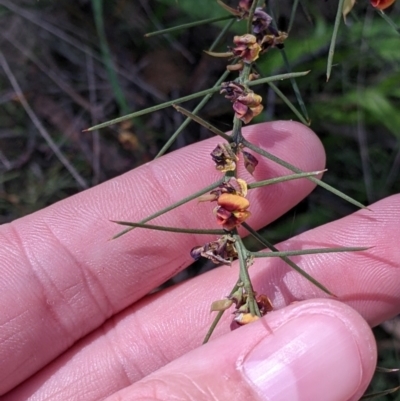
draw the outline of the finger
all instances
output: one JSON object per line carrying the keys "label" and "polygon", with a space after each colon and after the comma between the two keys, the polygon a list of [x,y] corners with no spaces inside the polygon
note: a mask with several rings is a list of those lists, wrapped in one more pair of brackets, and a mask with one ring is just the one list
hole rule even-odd
{"label": "finger", "polygon": [[367,387],[372,377],[376,361],[376,351],[374,337],[366,322],[351,308],[332,300],[323,301],[305,301],[269,315],[265,318],[240,330],[235,331],[189,353],[140,381],[110,396],[106,401],[141,400],[156,399],[160,401],[174,399],[203,401],[210,400],[272,400],[276,401],[301,400],[351,401],[359,399]]}
{"label": "finger", "polygon": [[[299,256],[290,258],[316,279],[327,286],[338,298],[358,311],[370,325],[374,326],[397,315],[400,311],[400,250],[398,244],[400,233],[400,194],[379,201],[365,209],[344,218],[309,231],[280,244],[279,249],[303,249],[345,246],[354,247],[370,247],[367,251],[330,254],[319,254],[312,256]],[[327,296],[275,257],[272,261],[259,260],[254,267],[254,280],[259,291],[270,294],[276,307],[281,307],[295,301],[317,296]]]}
{"label": "finger", "polygon": [[[107,323],[102,331],[95,333],[76,345],[73,349],[32,379],[14,400],[28,398],[27,394],[52,394],[62,394],[64,400],[86,391],[93,395],[94,401],[151,373],[167,363],[197,347],[202,341],[214,316],[209,313],[210,303],[227,295],[237,280],[237,266],[223,266],[197,278],[148,297]],[[348,217],[310,231],[279,245],[281,249],[301,249],[342,245],[359,246],[376,245],[366,252],[356,253],[307,255],[295,260],[300,266],[315,276],[337,294],[339,300],[349,303],[374,325],[400,312],[400,271],[400,255],[397,242],[400,232],[397,222],[400,218],[400,195],[385,199],[370,206],[371,211],[360,211]],[[256,292],[266,294],[272,299],[275,308],[279,308],[294,301],[324,295],[302,277],[275,259],[256,260],[251,270]],[[229,331],[232,314],[226,312],[212,339]],[[64,374],[74,379],[74,387],[65,384]]]}
{"label": "finger", "polygon": [[[3,309],[0,315],[0,394],[11,388],[62,352],[77,340],[103,323],[107,318],[131,304],[190,263],[189,250],[200,241],[195,236],[138,230],[115,241],[108,240],[119,231],[108,219],[119,219],[137,221],[217,180],[222,175],[214,170],[209,154],[218,141],[213,139],[178,151],[124,175],[1,228],[2,247],[0,251],[2,278],[0,285],[0,304]],[[320,142],[308,128],[294,122],[261,124],[244,130],[247,139],[307,171],[324,168],[324,155]],[[254,226],[258,227],[269,222],[294,205],[312,189],[313,185],[306,179],[262,189],[251,197]],[[188,227],[216,227],[209,203],[198,205],[195,201],[157,220],[160,224]],[[261,159],[255,174],[257,179],[286,174],[287,170]]]}

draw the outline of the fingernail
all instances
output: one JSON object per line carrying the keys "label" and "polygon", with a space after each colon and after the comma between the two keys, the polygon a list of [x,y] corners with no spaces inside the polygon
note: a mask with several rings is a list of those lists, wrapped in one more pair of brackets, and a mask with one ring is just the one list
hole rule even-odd
{"label": "fingernail", "polygon": [[333,401],[350,399],[353,394],[358,390],[362,376],[362,366],[358,346],[349,329],[339,318],[332,316],[311,315],[303,316],[292,319],[280,327],[255,346],[245,358],[243,364],[243,372],[252,386],[259,393],[261,400],[286,401],[306,400],[311,401],[318,400]]}

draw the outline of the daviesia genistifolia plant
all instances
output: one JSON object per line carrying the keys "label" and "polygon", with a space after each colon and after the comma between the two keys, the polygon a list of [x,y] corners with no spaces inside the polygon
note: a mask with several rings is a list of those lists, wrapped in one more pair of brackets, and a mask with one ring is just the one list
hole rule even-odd
{"label": "daviesia genistifolia plant", "polygon": [[[233,261],[238,260],[239,270],[236,284],[229,295],[219,300],[210,300],[211,309],[216,315],[204,340],[208,341],[223,313],[228,310],[233,310],[233,320],[242,325],[255,321],[274,308],[267,294],[257,294],[253,287],[249,274],[249,269],[255,258],[279,257],[322,291],[333,296],[328,288],[309,275],[290,259],[290,256],[318,253],[358,251],[367,249],[358,247],[341,247],[280,252],[263,236],[246,223],[251,214],[251,203],[247,197],[249,191],[255,191],[259,188],[294,179],[306,178],[361,208],[363,205],[318,179],[322,171],[305,172],[250,142],[243,136],[242,127],[250,122],[263,111],[263,98],[252,89],[266,83],[271,86],[304,124],[309,122],[306,109],[294,78],[305,76],[308,72],[291,72],[284,51],[285,42],[288,38],[288,34],[278,29],[273,18],[262,2],[250,0],[239,0],[235,7],[231,7],[218,0],[218,4],[226,10],[227,16],[221,19],[228,20],[227,29],[234,23],[244,21],[245,29],[243,33],[232,38],[227,51],[220,53],[214,51],[222,35],[206,52],[211,57],[222,57],[227,59],[227,66],[219,81],[212,88],[113,120],[91,128],[91,130],[123,121],[156,110],[172,106],[188,118],[172,137],[157,156],[162,155],[187,124],[192,120],[202,125],[221,138],[221,142],[210,152],[210,161],[221,174],[221,178],[207,187],[147,217],[139,222],[117,221],[115,222],[128,227],[113,238],[117,238],[136,228],[168,231],[172,232],[215,235],[215,239],[198,245],[189,252],[194,259],[206,258],[216,264],[230,265]],[[191,201],[210,203],[210,211],[215,217],[215,226],[208,229],[169,227],[159,226],[147,223],[157,217]],[[231,103],[233,115],[233,126],[230,134],[224,133],[197,115],[200,110],[211,96],[217,93],[225,97],[227,102]],[[261,156],[286,168],[291,174],[267,180],[255,181],[247,181],[239,175],[238,165],[243,164],[248,173],[253,174]],[[256,66],[257,60],[268,55],[272,51],[281,51],[288,73],[267,77],[262,77]],[[300,110],[289,101],[276,87],[272,82],[285,79],[290,79],[297,97]],[[253,252],[247,249],[238,230],[239,226],[243,228],[268,250],[264,252]],[[204,97],[193,111],[186,110],[178,104],[198,97]],[[148,34],[149,36],[166,32],[162,31]]]}
{"label": "daviesia genistifolia plant", "polygon": [[[285,42],[291,38],[287,33],[278,29],[270,4],[255,0],[238,0],[233,7],[217,0],[218,4],[227,12],[226,16],[187,24],[147,34],[153,36],[212,22],[227,20],[225,28],[206,52],[211,57],[227,58],[226,69],[213,87],[181,98],[172,100],[95,126],[88,130],[100,128],[171,106],[186,116],[186,120],[169,139],[156,157],[162,156],[191,120],[197,122],[221,138],[221,142],[211,150],[209,160],[221,174],[220,179],[181,200],[162,209],[138,222],[120,221],[114,222],[127,227],[113,238],[115,239],[136,228],[190,234],[205,234],[214,236],[213,241],[201,243],[189,252],[194,260],[202,258],[207,259],[218,265],[231,265],[233,261],[238,261],[238,278],[230,294],[221,294],[220,300],[210,300],[211,311],[216,313],[203,342],[208,341],[224,312],[231,311],[233,320],[242,325],[251,323],[272,310],[273,306],[267,294],[258,294],[254,289],[248,272],[255,258],[278,257],[325,293],[333,295],[326,286],[309,275],[291,260],[291,256],[319,253],[361,251],[367,248],[343,246],[332,248],[298,250],[281,252],[247,223],[253,210],[247,194],[262,187],[300,178],[307,179],[360,208],[365,208],[362,204],[320,180],[322,171],[305,172],[252,143],[243,135],[242,127],[250,122],[263,111],[263,98],[253,89],[267,83],[302,123],[309,125],[310,119],[295,79],[306,75],[308,71],[292,72],[285,51]],[[160,226],[147,223],[154,219],[188,202],[206,202],[210,204],[209,212],[214,215],[215,226],[208,229],[170,227]],[[232,130],[228,135],[197,115],[211,97],[219,93],[231,104],[233,117]],[[261,157],[286,168],[290,174],[271,179],[258,181],[254,179],[246,180],[240,176],[238,167],[242,164],[252,177]],[[339,0],[328,57],[326,76],[330,77],[337,33],[341,20],[351,13],[355,0]],[[264,77],[256,65],[258,60],[268,56],[272,52],[281,52],[285,74]],[[254,252],[248,250],[238,231],[240,227],[258,241],[268,251]],[[214,51],[233,23],[240,22],[244,32],[229,39],[222,52]],[[297,102],[297,107],[272,83],[284,79],[290,80]],[[394,27],[393,22],[381,11],[390,6],[395,0],[382,1],[370,0],[371,5]],[[201,97],[201,101],[191,112],[178,104]],[[292,12],[292,17],[299,2],[295,1]]]}

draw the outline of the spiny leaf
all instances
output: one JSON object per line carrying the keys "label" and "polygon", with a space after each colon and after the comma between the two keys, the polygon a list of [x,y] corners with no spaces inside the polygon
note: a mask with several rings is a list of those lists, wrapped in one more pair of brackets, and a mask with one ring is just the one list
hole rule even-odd
{"label": "spiny leaf", "polygon": [[[168,212],[208,192],[209,192],[219,186],[224,180],[222,177],[221,179],[210,185],[194,193],[189,196],[184,198],[177,202],[154,213],[138,222],[138,223],[142,224],[147,222]],[[130,231],[136,227],[130,227],[115,235],[112,239],[118,238]]]}
{"label": "spiny leaf", "polygon": [[386,368],[377,366],[375,370],[375,372],[384,373],[396,373],[400,371],[400,369],[398,368]]}
{"label": "spiny leaf", "polygon": [[[143,115],[169,107],[175,104],[181,103],[195,99],[204,96],[218,92],[222,89],[221,86],[217,86],[201,91],[197,92],[193,94],[169,101],[123,116],[91,127],[82,131],[89,132],[98,129],[104,128],[109,126],[115,124]],[[252,86],[261,84],[269,82],[278,81],[284,79],[288,79],[294,77],[299,77],[308,74],[308,71],[304,72],[285,74],[281,74],[248,82],[246,82],[247,86]]]}
{"label": "spiny leaf", "polygon": [[370,400],[377,399],[381,397],[395,392],[399,390],[400,388],[400,386],[386,390],[372,393],[366,394],[363,396],[362,396],[360,400]]}
{"label": "spiny leaf", "polygon": [[252,252],[251,255],[257,258],[271,257],[292,256],[306,255],[328,253],[351,252],[364,251],[370,249],[369,247],[334,247],[330,248],[324,248],[308,249],[300,250],[269,252]]}
{"label": "spiny leaf", "polygon": [[252,183],[248,184],[248,189],[252,189],[256,188],[275,184],[292,180],[310,177],[311,176],[319,175],[328,170],[322,170],[320,171],[319,171],[299,173],[283,176],[278,177],[266,180],[259,181]]}
{"label": "spiny leaf", "polygon": [[[294,172],[298,173],[302,173],[302,170],[301,170],[287,162],[256,146],[246,140],[243,140],[243,145],[248,148],[265,157],[275,162],[280,165],[281,165]],[[367,207],[340,191],[320,180],[311,176],[306,178],[343,199],[352,204],[360,208],[364,209],[368,209]]]}
{"label": "spiny leaf", "polygon": [[228,15],[228,16],[219,17],[200,20],[189,23],[183,24],[176,26],[148,33],[147,33],[143,36],[147,37],[151,37],[155,36],[169,33],[194,27],[212,23],[229,19],[235,18],[236,17],[232,15]]}
{"label": "spiny leaf", "polygon": [[132,222],[120,221],[110,220],[113,222],[120,225],[128,226],[134,228],[141,228],[162,231],[179,233],[194,234],[204,234],[221,235],[225,234],[225,231],[220,229],[192,229],[173,227],[161,226],[155,225],[151,225],[140,223]]}
{"label": "spiny leaf", "polygon": [[[323,285],[302,269],[296,264],[287,257],[285,256],[279,256],[284,261],[291,267],[305,278],[324,292],[331,296],[336,297],[336,296]],[[245,222],[241,225],[255,238],[263,245],[271,250],[275,252],[279,252],[277,248],[259,234]]]}
{"label": "spiny leaf", "polygon": [[326,81],[330,81],[329,80],[331,73],[333,61],[334,52],[336,43],[336,40],[340,24],[341,16],[343,8],[343,5],[345,0],[339,0],[337,12],[334,25],[334,29],[333,29],[331,41],[328,54],[327,70],[326,75],[327,78]]}
{"label": "spiny leaf", "polygon": [[217,128],[215,127],[210,123],[200,117],[195,115],[186,109],[182,107],[177,105],[173,105],[174,108],[179,112],[183,114],[199,124],[203,126],[215,134],[220,136],[226,140],[229,141],[231,140],[230,136],[226,134]]}

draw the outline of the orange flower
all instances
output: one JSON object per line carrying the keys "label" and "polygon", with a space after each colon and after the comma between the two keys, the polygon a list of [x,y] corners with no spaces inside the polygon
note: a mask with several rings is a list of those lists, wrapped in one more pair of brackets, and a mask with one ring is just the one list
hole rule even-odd
{"label": "orange flower", "polygon": [[249,201],[241,195],[229,193],[224,193],[219,196],[217,201],[218,205],[213,212],[216,214],[218,224],[222,225],[225,230],[230,231],[245,221],[251,214],[247,209],[250,205]]}
{"label": "orange flower", "polygon": [[396,0],[370,0],[372,6],[380,10],[384,10],[385,9],[392,5]]}

